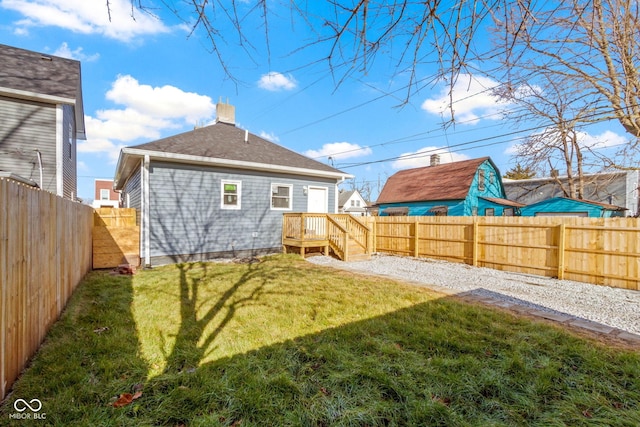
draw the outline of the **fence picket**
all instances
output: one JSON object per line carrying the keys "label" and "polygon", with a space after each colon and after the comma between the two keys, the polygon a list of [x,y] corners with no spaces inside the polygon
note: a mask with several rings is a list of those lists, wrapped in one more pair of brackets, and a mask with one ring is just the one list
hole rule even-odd
{"label": "fence picket", "polygon": [[86,273],[91,271],[93,208],[8,180],[0,179],[0,309],[0,400],[4,398],[9,389],[28,361],[38,348],[50,327],[60,314],[72,292]]}
{"label": "fence picket", "polygon": [[407,256],[427,257],[516,272],[541,275],[636,290],[640,290],[640,218],[496,217],[372,217],[368,222],[374,231],[375,251]]}

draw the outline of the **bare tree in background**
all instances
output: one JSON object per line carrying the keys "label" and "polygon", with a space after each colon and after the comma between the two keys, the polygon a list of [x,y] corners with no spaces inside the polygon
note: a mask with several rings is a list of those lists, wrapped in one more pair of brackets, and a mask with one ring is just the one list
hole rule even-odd
{"label": "bare tree in background", "polygon": [[502,11],[503,17],[495,16],[495,44],[503,49],[502,64],[505,78],[500,80],[510,88],[515,88],[524,82],[535,82],[539,76],[570,84],[576,90],[574,97],[590,101],[593,118],[596,112],[601,120],[617,119],[627,132],[636,138],[635,145],[640,135],[640,3],[636,0],[570,0],[556,3],[551,7],[547,4],[536,10],[521,7],[515,3]]}
{"label": "bare tree in background", "polygon": [[[516,122],[524,120],[535,123],[543,130],[528,136],[525,141],[517,145],[516,161],[526,169],[535,170],[539,172],[554,171],[550,175],[562,190],[566,197],[582,199],[584,194],[585,152],[590,152],[590,147],[584,145],[581,139],[581,127],[592,122],[594,115],[589,99],[581,98],[579,88],[574,87],[572,79],[559,79],[552,73],[537,80],[540,85],[523,83],[517,91],[508,91],[502,95],[517,107],[510,112],[511,120]],[[566,180],[560,180],[558,171],[566,172]]]}
{"label": "bare tree in background", "polygon": [[[541,69],[558,77],[559,81],[572,80],[592,97],[593,109],[604,119],[617,119],[629,134],[640,138],[640,3],[636,0],[570,0],[563,2],[537,2],[533,0],[461,0],[456,2],[399,0],[331,0],[320,2],[302,0],[279,3],[265,0],[186,0],[182,2],[161,0],[164,7],[191,27],[192,33],[202,31],[208,38],[213,52],[229,77],[234,78],[226,45],[232,45],[234,55],[240,47],[251,59],[264,55],[270,61],[273,18],[281,19],[288,12],[292,33],[301,27],[298,50],[311,50],[318,55],[316,62],[325,61],[339,84],[348,77],[366,74],[377,60],[388,59],[394,67],[391,73],[408,75],[405,103],[417,91],[443,78],[452,87],[461,73],[485,74],[508,88],[517,88],[524,81],[534,80]],[[131,0],[132,11],[151,11],[151,0]],[[259,40],[249,38],[258,25],[265,35]],[[420,66],[430,67],[428,72],[433,78],[426,79],[417,72]],[[487,32],[491,27],[494,37],[488,42]]]}

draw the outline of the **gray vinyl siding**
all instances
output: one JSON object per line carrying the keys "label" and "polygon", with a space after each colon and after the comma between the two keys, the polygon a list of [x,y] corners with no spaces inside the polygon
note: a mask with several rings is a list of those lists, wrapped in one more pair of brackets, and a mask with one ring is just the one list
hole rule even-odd
{"label": "gray vinyl siding", "polygon": [[56,165],[56,107],[53,105],[21,100],[0,97],[0,170],[7,171],[31,180],[40,185],[39,165],[36,148],[42,155],[43,183],[42,187],[46,190],[57,194]]}
{"label": "gray vinyl siding", "polygon": [[71,199],[77,199],[77,144],[75,132],[75,121],[74,110],[72,106],[66,105],[62,107],[63,113],[62,138],[62,167],[63,189],[63,197]]}
{"label": "gray vinyl siding", "polygon": [[[290,175],[196,166],[152,161],[150,167],[150,254],[152,261],[171,262],[220,256],[249,256],[281,250],[282,219],[284,211],[271,209],[271,183],[292,185],[292,212],[298,212],[307,210],[307,198],[303,189],[306,185],[327,187],[330,213],[335,209],[335,180]],[[221,209],[221,180],[241,181],[241,210]],[[203,256],[193,257],[198,254]]]}
{"label": "gray vinyl siding", "polygon": [[129,178],[123,187],[122,196],[122,200],[126,203],[127,199],[129,204],[124,206],[124,207],[136,209],[136,222],[139,226],[141,222],[140,218],[142,205],[141,192],[141,170],[139,166],[134,173]]}

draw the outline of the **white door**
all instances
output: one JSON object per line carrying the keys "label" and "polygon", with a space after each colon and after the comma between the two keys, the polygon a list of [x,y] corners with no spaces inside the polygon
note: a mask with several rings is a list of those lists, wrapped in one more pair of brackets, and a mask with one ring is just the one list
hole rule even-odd
{"label": "white door", "polygon": [[307,211],[311,213],[328,213],[328,189],[325,187],[311,187],[311,185],[308,189],[308,207]]}

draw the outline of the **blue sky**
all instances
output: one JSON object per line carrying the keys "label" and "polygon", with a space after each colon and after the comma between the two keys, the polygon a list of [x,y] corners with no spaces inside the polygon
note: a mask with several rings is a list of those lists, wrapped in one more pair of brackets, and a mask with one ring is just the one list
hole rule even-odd
{"label": "blue sky", "polygon": [[[336,88],[336,79],[345,75],[339,70],[333,76],[325,62],[314,62],[327,52],[320,46],[293,52],[302,42],[314,40],[314,35],[305,31],[301,24],[292,25],[292,18],[285,9],[273,11],[276,18],[269,23],[271,55],[267,55],[263,40],[265,31],[260,21],[247,20],[245,30],[255,43],[245,51],[237,46],[235,33],[228,27],[222,45],[226,65],[236,81],[227,76],[202,33],[190,34],[190,27],[165,10],[156,9],[156,17],[136,11],[132,20],[130,0],[111,0],[111,22],[104,2],[81,0],[0,0],[0,43],[81,61],[87,140],[78,144],[78,195],[89,202],[93,197],[94,178],[113,178],[120,147],[140,144],[193,129],[197,125],[211,123],[215,118],[215,104],[221,99],[235,105],[237,126],[291,149],[355,175],[357,183],[370,182],[374,200],[387,177],[401,169],[428,165],[430,153],[439,153],[442,163],[490,155],[503,174],[515,165],[511,155],[519,137],[514,126],[501,120],[502,110],[511,108],[492,97],[487,90],[499,83],[483,77],[462,76],[453,90],[457,125],[444,128],[442,124],[447,117],[448,86],[435,83],[412,95],[409,103],[400,107],[409,77],[402,73],[394,73],[393,62],[381,57],[364,73],[353,73]],[[609,145],[621,144],[628,138],[616,121],[588,129],[583,139]],[[436,69],[422,64],[416,71],[417,80],[432,81]],[[240,8],[249,6],[249,2],[238,2]]]}

